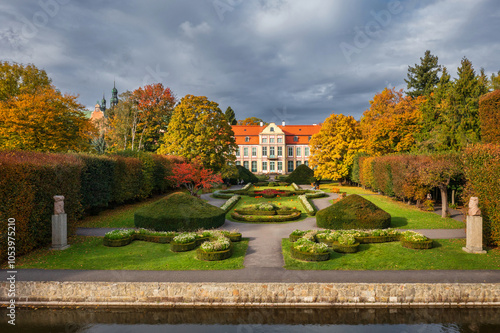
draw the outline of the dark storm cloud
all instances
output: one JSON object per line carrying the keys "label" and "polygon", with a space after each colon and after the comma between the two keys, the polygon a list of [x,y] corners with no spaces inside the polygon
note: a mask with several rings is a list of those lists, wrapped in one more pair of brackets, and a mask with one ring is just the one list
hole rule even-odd
{"label": "dark storm cloud", "polygon": [[120,92],[131,90],[148,83],[161,82],[181,97],[187,94],[204,95],[220,104],[222,110],[231,105],[239,119],[255,116],[271,121],[285,120],[289,123],[320,123],[332,112],[352,115],[358,119],[369,106],[369,100],[386,87],[403,88],[408,66],[419,62],[426,49],[439,56],[439,61],[454,75],[462,57],[467,55],[478,72],[481,66],[489,74],[500,69],[497,55],[500,49],[497,33],[500,27],[500,5],[496,0],[472,1],[461,0],[423,1],[409,0],[396,3],[390,1],[256,0],[123,1],[27,0],[0,5],[0,48],[3,60],[31,63],[45,69],[60,90],[80,95],[80,101],[90,108],[105,92],[108,100],[114,79]]}

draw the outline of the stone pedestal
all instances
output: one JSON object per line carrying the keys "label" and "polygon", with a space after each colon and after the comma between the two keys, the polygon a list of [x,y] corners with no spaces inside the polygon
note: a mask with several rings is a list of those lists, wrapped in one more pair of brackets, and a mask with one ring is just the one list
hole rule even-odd
{"label": "stone pedestal", "polygon": [[70,247],[67,243],[67,214],[60,214],[58,215],[52,215],[52,250],[64,250]]}
{"label": "stone pedestal", "polygon": [[465,251],[469,253],[483,254],[488,252],[483,250],[483,220],[481,216],[469,216],[468,214],[466,222],[466,247],[461,248]]}

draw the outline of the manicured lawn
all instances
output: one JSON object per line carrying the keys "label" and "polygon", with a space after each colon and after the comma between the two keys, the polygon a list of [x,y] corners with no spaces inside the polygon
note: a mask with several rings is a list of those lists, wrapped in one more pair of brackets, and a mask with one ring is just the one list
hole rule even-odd
{"label": "manicured lawn", "polygon": [[[391,215],[391,227],[403,229],[458,229],[465,228],[465,223],[449,218],[441,218],[440,215],[430,212],[423,211],[414,206],[411,206],[388,197],[376,194],[370,191],[357,187],[340,186],[340,190],[349,194],[357,194],[362,196],[387,212]],[[327,187],[320,188],[327,191],[328,187]]]}
{"label": "manicured lawn", "polygon": [[71,247],[64,251],[54,251],[47,249],[41,249],[17,259],[16,268],[64,269],[99,270],[223,270],[242,269],[244,258],[248,244],[248,239],[244,238],[241,242],[233,243],[235,247],[233,256],[227,260],[209,262],[198,260],[196,256],[196,250],[187,252],[177,253],[170,251],[170,245],[139,241],[134,241],[129,245],[121,247],[104,247],[102,237],[87,237],[77,236],[70,240]]}
{"label": "manicured lawn", "polygon": [[301,270],[480,270],[487,269],[496,270],[500,269],[500,249],[489,250],[487,254],[468,254],[461,249],[465,246],[465,239],[434,240],[434,248],[426,250],[413,250],[402,247],[400,242],[395,242],[376,244],[361,244],[359,252],[350,254],[340,254],[331,250],[330,260],[322,262],[306,262],[291,258],[290,251],[291,242],[287,239],[282,239],[282,246],[286,269]]}
{"label": "manicured lawn", "polygon": [[159,200],[170,193],[164,194],[166,195],[157,196],[141,202],[120,206],[113,209],[109,209],[101,212],[95,216],[88,216],[78,223],[78,227],[87,228],[134,228],[134,212],[139,208]]}
{"label": "manicured lawn", "polygon": [[243,208],[243,206],[264,203],[272,203],[280,207],[286,206],[300,210],[302,213],[301,218],[290,222],[296,222],[303,220],[308,217],[308,216],[301,203],[297,198],[297,196],[284,197],[268,199],[266,198],[260,198],[256,199],[255,197],[247,196],[241,196],[241,198],[238,202],[226,215],[226,219],[236,222],[245,223],[256,223],[260,224],[265,223],[276,223],[280,224],[289,222],[249,222],[239,221],[232,219],[231,214],[235,209]]}

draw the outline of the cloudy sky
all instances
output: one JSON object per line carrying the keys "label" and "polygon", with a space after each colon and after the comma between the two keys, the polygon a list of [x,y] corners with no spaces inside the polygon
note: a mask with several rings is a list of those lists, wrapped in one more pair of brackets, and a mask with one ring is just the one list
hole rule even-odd
{"label": "cloudy sky", "polygon": [[463,56],[470,58],[477,72],[482,66],[488,75],[500,69],[500,0],[417,0],[395,1],[369,0],[132,0],[22,0],[0,2],[0,59],[22,63],[34,63],[37,67],[45,69],[59,90],[80,95],[79,101],[90,109],[104,92],[109,103],[114,79],[119,92],[133,90],[146,84],[160,82],[171,88],[179,98],[187,94],[203,95],[218,103],[223,111],[230,105],[235,111],[238,119],[255,116],[269,122],[285,120],[290,124],[309,124],[322,122],[331,112],[351,115],[358,119],[369,106],[369,100],[386,87],[406,88],[404,81],[409,66],[418,63],[428,48],[454,76]]}

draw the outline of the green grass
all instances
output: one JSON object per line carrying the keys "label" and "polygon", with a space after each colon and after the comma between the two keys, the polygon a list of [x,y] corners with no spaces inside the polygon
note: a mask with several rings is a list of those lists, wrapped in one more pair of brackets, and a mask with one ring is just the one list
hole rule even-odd
{"label": "green grass", "polygon": [[153,197],[141,202],[121,206],[103,211],[94,216],[88,216],[78,223],[78,227],[87,228],[134,228],[134,214],[136,210],[144,206],[152,203],[171,193],[162,195]]}
{"label": "green grass", "polygon": [[411,206],[382,195],[374,194],[373,192],[357,187],[340,186],[340,190],[349,194],[357,194],[362,196],[384,210],[391,215],[391,227],[403,229],[458,229],[465,228],[465,224],[463,222],[457,221],[451,218],[441,218],[440,215],[430,212],[423,211],[414,206]]}
{"label": "green grass", "polygon": [[170,251],[170,245],[147,242],[137,240],[126,246],[120,247],[104,247],[102,237],[90,237],[76,236],[70,240],[71,247],[64,251],[53,251],[49,249],[40,249],[17,259],[16,268],[61,269],[100,270],[225,270],[242,269],[244,258],[248,244],[248,238],[244,238],[241,242],[233,243],[235,247],[233,256],[227,260],[210,262],[198,260],[196,256],[196,250],[187,252],[177,253]]}
{"label": "green grass", "polygon": [[361,244],[359,252],[350,254],[342,254],[331,251],[329,260],[322,262],[307,262],[291,258],[290,253],[291,242],[287,239],[282,239],[282,247],[286,269],[295,270],[480,270],[487,269],[496,270],[500,269],[500,249],[494,249],[483,255],[466,253],[462,249],[465,245],[465,239],[448,239],[434,240],[434,248],[426,250],[415,250],[402,247],[400,242],[395,242],[376,244]]}
{"label": "green grass", "polygon": [[[269,199],[267,198],[258,198],[246,196],[241,196],[241,198],[238,202],[226,215],[226,219],[236,222],[243,223],[256,223],[254,224],[272,223],[276,224],[291,223],[301,221],[308,217],[308,216],[300,201],[297,198],[297,196],[274,198]],[[240,221],[234,220],[231,216],[231,212],[242,207],[248,205],[259,204],[261,203],[273,203],[279,207],[283,207],[285,206],[298,209],[302,212],[301,217],[296,220],[288,222],[250,222]]]}

